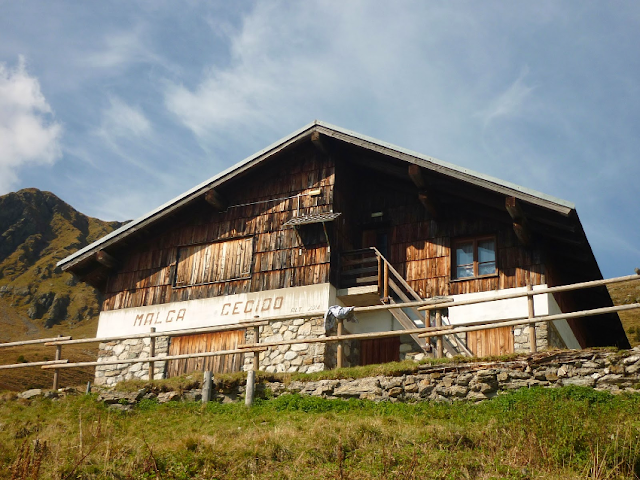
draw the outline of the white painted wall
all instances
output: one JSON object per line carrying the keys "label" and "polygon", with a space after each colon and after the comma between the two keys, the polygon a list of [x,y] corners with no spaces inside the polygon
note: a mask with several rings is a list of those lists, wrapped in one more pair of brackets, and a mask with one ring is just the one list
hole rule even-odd
{"label": "white painted wall", "polygon": [[155,327],[158,332],[167,332],[177,330],[227,325],[266,319],[289,314],[325,311],[329,307],[330,283],[316,285],[281,289],[258,292],[216,297],[150,306],[104,311],[100,313],[97,337],[107,337],[149,332],[151,327]]}
{"label": "white painted wall", "polygon": [[[351,334],[401,330],[403,328],[388,311],[382,310],[372,312],[356,313],[357,322],[345,322],[344,326]],[[337,290],[331,285],[330,301],[330,305],[333,305],[346,306],[337,296]]]}
{"label": "white painted wall", "polygon": [[[449,321],[453,324],[466,323],[470,322],[477,323],[500,319],[506,320],[520,318],[528,316],[528,305],[526,297],[512,299],[495,301],[454,307],[449,308]],[[526,292],[526,287],[506,289],[496,291],[491,291],[457,295],[452,295],[455,301],[486,298],[498,294],[517,293]],[[536,315],[547,315],[549,312],[549,307],[548,294],[534,295],[534,310]],[[534,286],[532,290],[546,288],[546,286]]]}
{"label": "white painted wall", "polygon": [[[501,300],[449,308],[448,320],[452,325],[463,323],[479,323],[485,321],[502,319],[507,320],[528,317],[528,306],[526,297],[512,299]],[[552,294],[534,295],[534,311],[536,316],[558,314],[562,313]],[[579,344],[566,320],[558,320],[553,323],[568,348],[579,349]],[[504,290],[455,295],[453,297],[455,301],[484,298],[491,297],[497,293],[502,294],[526,292],[526,286]],[[547,287],[546,285],[533,286],[534,292]]]}

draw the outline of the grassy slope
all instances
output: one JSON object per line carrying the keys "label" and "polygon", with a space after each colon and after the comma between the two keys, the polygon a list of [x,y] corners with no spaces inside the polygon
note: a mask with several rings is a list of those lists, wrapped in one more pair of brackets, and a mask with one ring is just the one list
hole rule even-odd
{"label": "grassy slope", "polygon": [[[640,396],[615,396],[589,389],[565,388],[557,389],[525,389],[478,404],[460,402],[449,405],[426,402],[411,404],[332,400],[293,396],[258,402],[250,411],[240,404],[202,404],[184,402],[161,405],[146,400],[131,413],[112,412],[88,396],[58,400],[0,401],[0,478],[10,478],[21,468],[25,473],[12,478],[42,478],[123,479],[127,478],[198,479],[275,479],[323,478],[346,479],[416,479],[499,478],[520,479],[637,478],[640,468],[639,426]],[[33,475],[39,462],[39,475]]]}
{"label": "grassy slope", "polygon": [[[613,301],[614,305],[622,305],[634,303],[640,303],[640,280],[638,281],[632,281],[609,285],[608,288]],[[632,346],[640,345],[640,309],[635,310],[620,312],[619,315],[628,338]]]}
{"label": "grassy slope", "polygon": [[[84,283],[76,283],[71,274],[62,272],[54,266],[61,259],[103,236],[119,226],[120,222],[106,222],[83,215],[51,193],[31,188],[0,196],[0,288],[5,287],[4,295],[0,295],[0,342],[57,336],[58,334],[71,335],[77,338],[95,336],[100,301],[98,292]],[[52,373],[35,368],[0,372],[0,389],[23,389],[33,387],[51,386]],[[41,318],[30,319],[28,311],[44,295],[51,293],[57,297],[69,297],[69,303],[65,315],[60,319],[52,318],[50,309],[42,314]],[[29,347],[18,349],[0,349],[0,364],[15,363],[20,354],[30,362],[54,358],[53,347]],[[64,357],[76,360],[95,359],[96,345],[65,347]],[[79,384],[93,378],[89,372],[65,371],[62,375],[63,384]]]}

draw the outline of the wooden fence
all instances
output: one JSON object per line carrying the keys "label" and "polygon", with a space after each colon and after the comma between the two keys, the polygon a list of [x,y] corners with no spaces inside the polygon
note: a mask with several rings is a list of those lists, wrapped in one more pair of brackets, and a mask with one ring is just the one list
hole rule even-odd
{"label": "wooden fence", "polygon": [[[391,337],[405,335],[417,335],[421,338],[437,337],[436,356],[442,356],[442,337],[465,332],[528,324],[531,351],[536,352],[535,333],[535,323],[566,319],[577,319],[591,316],[640,308],[640,303],[594,309],[536,317],[533,307],[533,296],[538,295],[596,287],[616,283],[640,279],[640,274],[555,287],[546,287],[534,290],[529,286],[525,292],[496,294],[481,298],[453,301],[447,298],[439,298],[408,302],[355,307],[354,311],[358,313],[414,307],[421,311],[436,310],[436,319],[444,308],[525,297],[528,299],[528,316],[514,319],[459,323],[455,325],[444,325],[436,320],[436,326],[428,326],[410,329],[344,335],[342,321],[338,321],[337,334],[332,336],[286,340],[275,342],[259,342],[259,327],[274,321],[307,318],[322,317],[325,312],[319,311],[302,314],[283,315],[263,320],[223,326],[164,332],[156,332],[154,327],[148,333],[98,338],[73,339],[67,336],[4,343],[0,343],[0,348],[13,347],[38,344],[56,348],[55,360],[49,361],[0,365],[0,370],[34,367],[53,370],[53,390],[58,388],[58,370],[65,368],[143,363],[149,363],[149,378],[154,379],[154,362],[244,353],[253,353],[252,367],[248,376],[249,387],[253,390],[254,373],[259,370],[259,352],[275,347],[285,345],[338,342],[338,352],[337,367],[342,367],[342,351],[341,344],[345,341]],[[255,343],[239,345],[236,349],[175,355],[155,355],[154,347],[156,337],[171,337],[201,333],[210,333],[228,331],[239,329],[253,329]],[[107,361],[78,362],[70,363],[68,359],[62,359],[62,347],[66,345],[90,343],[97,343],[146,338],[150,341],[150,357]]]}

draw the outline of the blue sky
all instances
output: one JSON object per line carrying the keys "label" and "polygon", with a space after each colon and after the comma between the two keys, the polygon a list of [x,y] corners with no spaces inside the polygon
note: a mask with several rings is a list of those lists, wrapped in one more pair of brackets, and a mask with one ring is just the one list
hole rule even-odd
{"label": "blue sky", "polygon": [[31,186],[51,191],[84,213],[108,220],[137,217],[313,120],[318,119],[574,202],[605,277],[631,274],[640,263],[640,133],[640,2],[562,1],[558,2],[394,1],[214,2],[196,1],[84,2],[0,0],[0,194]]}

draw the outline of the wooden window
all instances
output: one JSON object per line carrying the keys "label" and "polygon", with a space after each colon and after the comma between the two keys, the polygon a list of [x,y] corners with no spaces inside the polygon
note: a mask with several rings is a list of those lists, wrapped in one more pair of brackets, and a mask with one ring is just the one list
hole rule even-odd
{"label": "wooden window", "polygon": [[496,241],[495,237],[483,237],[478,238],[459,240],[454,242],[452,252],[452,270],[451,274],[453,279],[463,279],[494,275],[497,273],[496,256]]}
{"label": "wooden window", "polygon": [[175,288],[221,282],[238,279],[249,278],[251,273],[253,246],[253,238],[249,237],[220,242],[179,247],[176,273],[174,285]]}

